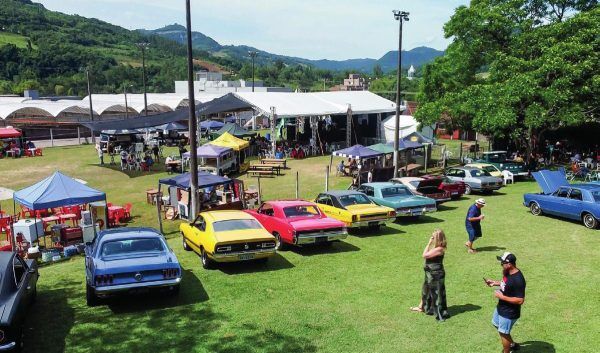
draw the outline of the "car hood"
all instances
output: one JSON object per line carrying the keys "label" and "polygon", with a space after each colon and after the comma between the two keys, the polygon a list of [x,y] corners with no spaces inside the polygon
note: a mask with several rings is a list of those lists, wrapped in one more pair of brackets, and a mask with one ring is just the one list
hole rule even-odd
{"label": "car hood", "polygon": [[564,173],[560,171],[541,170],[537,172],[531,172],[534,178],[542,190],[546,194],[550,194],[557,190],[560,187],[569,185]]}
{"label": "car hood", "polygon": [[134,270],[144,270],[163,269],[168,264],[176,264],[178,267],[178,261],[174,254],[167,252],[158,252],[151,254],[128,254],[124,256],[119,256],[107,257],[95,260],[96,269],[109,273],[130,272]]}
{"label": "car hood", "polygon": [[436,204],[435,200],[427,197],[416,195],[404,197],[399,196],[386,198],[382,199],[377,199],[386,203],[395,208],[402,207],[411,207],[429,205],[434,205]]}
{"label": "car hood", "polygon": [[214,237],[218,243],[233,243],[237,242],[258,241],[264,240],[267,241],[276,239],[268,232],[264,229],[249,229],[245,230],[227,231],[214,233]]}
{"label": "car hood", "polygon": [[359,205],[354,205],[346,206],[346,209],[352,214],[360,215],[375,213],[380,213],[386,211],[388,211],[381,208],[381,206],[373,204],[357,204]]}
{"label": "car hood", "polygon": [[308,219],[304,218],[306,219],[301,219],[289,221],[289,223],[294,229],[299,231],[308,230],[316,230],[333,228],[344,227],[345,224],[337,220],[330,218],[314,218]]}

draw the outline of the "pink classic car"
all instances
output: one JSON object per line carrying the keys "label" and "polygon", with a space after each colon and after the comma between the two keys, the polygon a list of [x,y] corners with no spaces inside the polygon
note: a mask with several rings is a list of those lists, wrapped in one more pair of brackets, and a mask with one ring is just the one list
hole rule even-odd
{"label": "pink classic car", "polygon": [[277,250],[282,250],[288,244],[294,245],[315,244],[320,243],[329,244],[334,241],[345,239],[348,235],[346,227],[343,222],[327,217],[314,203],[300,200],[284,201],[269,201],[262,203],[260,207],[256,210],[251,210],[245,211],[253,216],[272,234],[277,238]]}

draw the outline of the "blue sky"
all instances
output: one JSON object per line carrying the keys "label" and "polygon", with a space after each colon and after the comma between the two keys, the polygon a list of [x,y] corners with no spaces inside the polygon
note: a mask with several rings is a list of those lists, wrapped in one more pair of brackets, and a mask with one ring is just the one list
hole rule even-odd
{"label": "blue sky", "polygon": [[[468,0],[423,0],[417,1],[361,0],[220,0],[205,1],[191,0],[193,30],[202,32],[222,44],[245,44],[274,53],[313,59],[323,59],[378,58],[397,47],[398,24],[393,18],[392,10],[398,9],[410,12],[410,21],[405,25],[403,48],[410,49],[419,46],[427,46],[444,50],[449,42],[443,35],[443,25],[453,13],[456,7],[467,4]],[[97,18],[130,29],[144,28],[154,29],[173,23],[185,24],[185,0],[34,0],[42,3],[48,9],[66,13]]]}

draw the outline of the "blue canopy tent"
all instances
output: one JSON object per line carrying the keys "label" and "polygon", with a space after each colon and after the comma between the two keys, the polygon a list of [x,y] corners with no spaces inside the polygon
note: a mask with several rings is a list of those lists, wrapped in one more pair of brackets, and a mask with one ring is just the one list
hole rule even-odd
{"label": "blue canopy tent", "polygon": [[33,185],[15,192],[13,195],[13,210],[16,214],[15,203],[18,203],[27,207],[32,210],[45,210],[49,208],[84,204],[99,201],[106,201],[106,194],[81,183],[70,177],[63,174],[59,171],[48,177]]}
{"label": "blue canopy tent", "polygon": [[185,125],[177,122],[171,122],[166,124],[165,124],[154,127],[157,130],[178,131],[183,131],[188,130],[188,126]]}
{"label": "blue canopy tent", "polygon": [[332,155],[338,156],[346,158],[359,159],[374,158],[383,155],[383,153],[376,151],[358,144],[353,146],[333,152]]}
{"label": "blue canopy tent", "polygon": [[[212,174],[202,171],[197,171],[198,183],[198,189],[203,189],[230,184],[235,191],[236,187],[235,184],[239,182],[242,186],[236,189],[244,190],[243,183],[237,180]],[[191,175],[188,171],[187,173],[179,174],[175,176],[167,178],[159,179],[158,184],[158,193],[161,194],[161,186],[164,185],[168,187],[175,187],[189,192],[191,188]],[[162,222],[162,218],[160,212],[160,202],[157,202],[158,217],[160,230],[163,231]],[[188,211],[190,207],[191,198],[188,197],[187,204],[183,204]],[[196,215],[187,215],[187,218],[193,220]],[[239,200],[244,200],[241,196]],[[244,206],[242,202],[240,208]]]}
{"label": "blue canopy tent", "polygon": [[200,129],[201,131],[210,130],[216,130],[220,129],[225,125],[222,122],[213,120],[205,120],[200,122]]}

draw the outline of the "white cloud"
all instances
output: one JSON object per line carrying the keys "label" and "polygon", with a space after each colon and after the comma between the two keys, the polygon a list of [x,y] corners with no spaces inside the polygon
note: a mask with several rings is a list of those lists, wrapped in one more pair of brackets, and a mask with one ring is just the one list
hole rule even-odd
{"label": "white cloud", "polygon": [[[224,0],[202,1],[192,0],[192,27],[223,44],[245,44],[274,53],[316,59],[340,59],[370,57],[377,58],[397,47],[398,26],[392,15],[392,9],[401,9],[411,12],[410,21],[406,23],[404,33],[404,48],[409,49],[416,46],[425,45],[444,50],[448,43],[443,34],[443,26],[458,5],[469,3],[467,0],[426,0],[399,3],[391,0],[276,0]],[[185,1],[133,0],[41,0],[48,9],[97,18],[129,29],[142,28],[152,29],[175,23],[185,24]]]}

